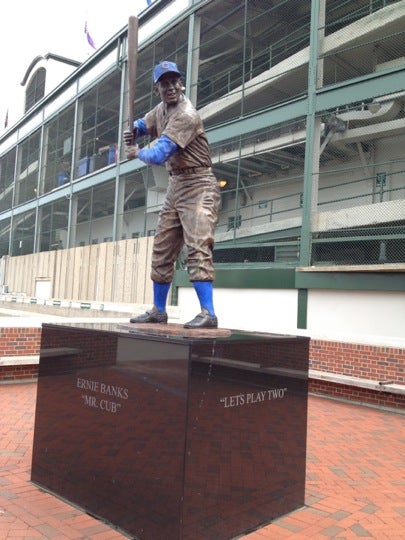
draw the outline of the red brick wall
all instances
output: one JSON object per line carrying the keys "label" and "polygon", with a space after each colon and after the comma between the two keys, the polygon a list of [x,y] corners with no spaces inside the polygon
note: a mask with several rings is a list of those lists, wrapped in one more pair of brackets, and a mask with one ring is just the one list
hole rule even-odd
{"label": "red brick wall", "polygon": [[377,346],[335,342],[320,340],[311,340],[310,345],[310,368],[317,370],[384,382],[389,381],[399,384],[404,384],[405,378],[405,349]]}
{"label": "red brick wall", "polygon": [[[41,334],[41,328],[0,328],[0,356],[34,356],[39,355]],[[37,379],[38,369],[38,365],[10,365],[0,366],[0,382],[33,379]]]}
{"label": "red brick wall", "polygon": [[15,356],[38,355],[40,350],[40,346],[41,328],[0,328],[0,356]]}
{"label": "red brick wall", "polygon": [[[391,381],[397,384],[404,384],[405,378],[405,349],[377,346],[316,340],[310,340],[310,368],[316,370],[383,382]],[[367,389],[320,380],[310,380],[309,387],[310,392],[337,397],[369,404],[394,408],[405,408],[405,396],[375,390]]]}
{"label": "red brick wall", "polygon": [[17,382],[22,380],[26,381],[31,379],[36,380],[38,376],[38,365],[27,365],[23,366],[21,365],[12,365],[10,366],[0,366],[0,382]]}
{"label": "red brick wall", "polygon": [[320,395],[326,396],[358,402],[370,405],[389,407],[395,409],[405,409],[405,396],[391,393],[362,388],[339,384],[327,381],[311,379],[309,382],[309,392]]}

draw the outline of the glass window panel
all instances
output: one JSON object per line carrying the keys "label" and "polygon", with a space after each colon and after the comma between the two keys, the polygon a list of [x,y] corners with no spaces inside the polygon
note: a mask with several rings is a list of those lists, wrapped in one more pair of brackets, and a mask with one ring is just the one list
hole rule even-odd
{"label": "glass window panel", "polygon": [[32,76],[27,86],[25,100],[25,112],[26,112],[44,97],[45,91],[46,70],[43,67],[36,70],[36,71]]}
{"label": "glass window panel", "polygon": [[146,194],[143,176],[139,171],[123,176],[121,181],[125,182],[123,216],[122,226],[123,228],[122,233],[126,234],[126,238],[133,238],[141,236],[144,236],[145,222],[145,216]]}
{"label": "glass window panel", "polygon": [[121,74],[116,70],[84,95],[79,101],[78,123],[74,178],[78,178],[107,166],[115,163],[117,159],[118,129],[119,119]]}
{"label": "glass window panel", "polygon": [[30,136],[21,143],[18,150],[18,163],[16,183],[15,204],[21,204],[37,197],[37,192],[39,169],[40,147],[40,130]]}
{"label": "glass window panel", "polygon": [[16,156],[16,148],[14,148],[11,150],[0,159],[0,211],[6,211],[12,207],[13,194],[14,180],[15,164]]}
{"label": "glass window panel", "polygon": [[62,200],[54,202],[39,209],[38,227],[39,243],[39,251],[48,251],[52,250],[63,249],[67,247],[67,235],[69,208],[69,200],[63,198]]}
{"label": "glass window panel", "polygon": [[35,224],[36,218],[34,209],[33,209],[23,213],[13,216],[12,221],[12,242],[11,255],[15,256],[28,254],[34,252]]}
{"label": "glass window panel", "polygon": [[72,216],[72,233],[74,237],[73,240],[74,246],[85,245],[89,245],[91,232],[91,222],[92,200],[93,191],[90,189],[81,192],[74,196],[73,207],[76,209]]}
{"label": "glass window panel", "polygon": [[56,188],[69,182],[71,178],[71,168],[73,148],[74,107],[73,104],[62,111],[45,126],[44,133],[42,168],[40,191],[41,194],[49,192]]}
{"label": "glass window panel", "polygon": [[7,255],[9,255],[9,244],[10,240],[11,222],[11,217],[0,221],[0,257]]}

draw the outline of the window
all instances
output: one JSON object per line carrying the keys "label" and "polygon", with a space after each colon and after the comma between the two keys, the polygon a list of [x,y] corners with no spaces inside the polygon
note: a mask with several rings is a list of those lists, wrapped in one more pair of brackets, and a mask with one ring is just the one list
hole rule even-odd
{"label": "window", "polygon": [[75,150],[76,166],[73,177],[78,178],[115,163],[117,159],[118,127],[119,120],[121,73],[116,71],[99,82],[79,100],[79,119],[77,145]]}
{"label": "window", "polygon": [[33,75],[30,81],[27,86],[25,98],[25,113],[44,97],[45,92],[45,88],[46,72],[45,68],[39,68]]}
{"label": "window", "polygon": [[235,216],[237,217],[233,216],[228,217],[228,231],[236,228],[240,228],[242,220],[240,215]]}

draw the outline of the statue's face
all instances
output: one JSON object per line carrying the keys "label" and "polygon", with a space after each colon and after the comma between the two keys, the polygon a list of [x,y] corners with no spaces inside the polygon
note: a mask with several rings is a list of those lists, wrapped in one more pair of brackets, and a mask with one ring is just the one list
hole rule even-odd
{"label": "statue's face", "polygon": [[167,105],[173,105],[177,104],[179,100],[182,93],[183,87],[181,80],[179,76],[173,73],[167,73],[161,77],[158,81],[156,85],[156,89],[158,94],[163,102]]}

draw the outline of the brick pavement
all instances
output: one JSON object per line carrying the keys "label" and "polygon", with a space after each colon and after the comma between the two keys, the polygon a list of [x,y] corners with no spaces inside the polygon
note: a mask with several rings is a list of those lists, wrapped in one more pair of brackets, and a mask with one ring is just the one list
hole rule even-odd
{"label": "brick pavement", "polygon": [[[366,538],[381,540],[402,540],[405,536],[405,415],[310,396],[309,402],[308,449],[306,493],[306,506],[250,534],[242,536],[243,540],[326,539],[344,540]],[[118,540],[126,537],[71,505],[39,489],[30,483],[30,474],[36,392],[36,383],[0,385],[0,540],[30,540],[39,539],[62,540]]]}

